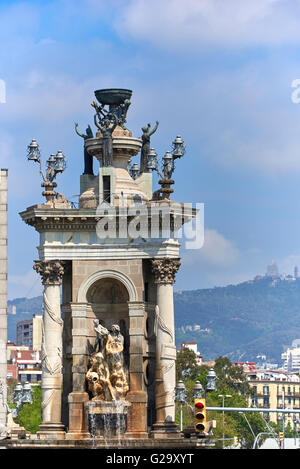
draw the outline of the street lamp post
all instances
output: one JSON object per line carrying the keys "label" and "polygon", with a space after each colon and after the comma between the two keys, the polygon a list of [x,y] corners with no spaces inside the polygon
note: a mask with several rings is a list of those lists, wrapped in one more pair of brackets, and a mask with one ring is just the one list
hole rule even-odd
{"label": "street lamp post", "polygon": [[[225,395],[221,394],[223,395],[219,395],[217,396],[222,398],[222,407],[225,407],[225,398],[230,398],[233,396],[229,395]],[[225,414],[223,409],[223,436],[222,447],[224,450],[224,439],[225,435],[224,431],[225,419]]]}
{"label": "street lamp post", "polygon": [[216,391],[216,374],[213,368],[210,368],[210,369],[207,375],[207,379],[206,392]]}
{"label": "street lamp post", "polygon": [[183,404],[185,403],[186,399],[186,389],[184,384],[182,380],[181,379],[178,383],[176,388],[175,389],[175,401],[180,403],[180,429],[181,433],[183,429],[183,413],[182,415]]}
{"label": "street lamp post", "polygon": [[193,389],[193,395],[194,399],[201,399],[203,394],[203,388],[200,382],[198,381],[197,380]]}

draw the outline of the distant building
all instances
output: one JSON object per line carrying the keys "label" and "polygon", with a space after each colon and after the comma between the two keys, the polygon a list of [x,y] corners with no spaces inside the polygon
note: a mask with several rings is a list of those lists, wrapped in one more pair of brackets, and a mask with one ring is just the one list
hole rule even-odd
{"label": "distant building", "polygon": [[280,413],[268,412],[268,408],[279,409],[283,407],[283,401],[284,403],[284,408],[296,409],[299,410],[299,414],[285,414],[285,423],[286,427],[290,423],[293,429],[293,416],[295,415],[298,420],[300,417],[300,378],[297,374],[284,372],[279,370],[257,370],[253,371],[246,371],[245,374],[250,385],[253,389],[255,394],[254,395],[249,403],[256,407],[261,408],[265,418],[276,423],[282,422]]}
{"label": "distant building", "polygon": [[16,379],[21,382],[27,381],[33,383],[39,383],[41,380],[42,371],[41,366],[41,352],[32,350],[24,350],[12,349],[11,352],[11,356],[8,362],[7,367],[7,378],[12,378]]}
{"label": "distant building", "polygon": [[41,350],[42,336],[42,314],[34,314],[32,319],[28,320],[21,321],[17,323],[16,338],[17,336],[17,345],[20,346],[24,345],[29,347],[29,349],[36,350]]}
{"label": "distant building", "polygon": [[292,341],[292,347],[287,349],[284,353],[280,354],[283,361],[283,369],[287,372],[299,372],[300,370],[300,339],[299,339]]}
{"label": "distant building", "polygon": [[233,366],[242,367],[244,371],[254,371],[256,368],[256,362],[251,362],[245,361],[247,362],[235,362]]}
{"label": "distant building", "polygon": [[273,259],[271,263],[267,267],[266,277],[277,278],[279,277],[279,273],[277,265]]}
{"label": "distant building", "polygon": [[196,356],[196,360],[198,365],[201,366],[203,362],[203,358],[198,351],[197,347],[197,343],[194,341],[190,342],[185,342],[181,343],[180,348],[182,350],[186,348],[187,348],[193,351],[194,352]]}
{"label": "distant building", "polygon": [[294,268],[294,278],[297,279],[298,277],[298,268],[296,265]]}

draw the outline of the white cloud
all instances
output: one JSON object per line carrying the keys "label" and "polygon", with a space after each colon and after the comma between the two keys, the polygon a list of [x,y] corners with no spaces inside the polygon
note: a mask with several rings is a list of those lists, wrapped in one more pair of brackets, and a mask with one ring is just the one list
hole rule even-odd
{"label": "white cloud", "polygon": [[32,269],[25,274],[15,275],[8,275],[8,298],[13,299],[15,298],[26,297],[28,298],[38,296],[42,294],[43,287],[42,286],[40,276]]}
{"label": "white cloud", "polygon": [[129,35],[136,39],[146,40],[163,48],[171,46],[181,47],[189,44],[193,50],[208,44],[224,47],[231,46],[237,47],[251,45],[267,45],[300,42],[300,5],[298,0],[198,0],[154,0],[150,2],[146,0],[131,0],[123,5],[115,22],[119,34],[123,36]]}
{"label": "white cloud", "polygon": [[228,267],[236,263],[239,259],[240,254],[238,249],[231,240],[226,239],[223,235],[212,229],[206,229],[204,236],[204,243],[202,248],[198,250],[183,250],[183,263],[189,265],[199,265],[200,268],[205,265],[216,267],[218,266],[223,268]]}

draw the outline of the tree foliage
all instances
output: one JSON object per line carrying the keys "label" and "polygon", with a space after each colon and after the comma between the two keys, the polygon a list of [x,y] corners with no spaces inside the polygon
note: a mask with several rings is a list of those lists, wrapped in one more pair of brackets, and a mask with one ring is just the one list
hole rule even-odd
{"label": "tree foliage", "polygon": [[177,380],[195,380],[199,374],[200,368],[197,363],[196,359],[196,355],[193,351],[188,348],[184,348],[177,353],[176,364],[176,370]]}
{"label": "tree foliage", "polygon": [[42,401],[42,391],[40,386],[33,386],[32,404],[24,404],[22,408],[19,412],[18,418],[14,420],[21,426],[31,433],[35,433],[39,430],[39,426],[42,422],[42,409],[41,405]]}
{"label": "tree foliage", "polygon": [[[249,412],[242,414],[236,411],[229,412],[225,411],[208,411],[207,420],[216,420],[216,426],[213,430],[213,435],[216,440],[216,444],[215,448],[220,448],[223,446],[232,446],[234,437],[238,437],[240,448],[252,448],[254,442],[255,436],[259,433],[268,431],[263,417],[257,412]],[[225,407],[232,407],[247,408],[249,396],[251,396],[252,392],[241,367],[233,366],[230,360],[225,357],[220,357],[215,360],[214,370],[216,374],[216,391],[206,393],[207,407],[223,407],[223,395],[231,397],[224,397],[224,403]],[[183,409],[183,427],[193,424],[194,416],[194,409],[193,390],[196,381],[200,381],[203,389],[206,389],[207,383],[208,366],[198,366],[196,362],[196,356],[184,350],[178,353],[179,360],[177,362],[177,379],[183,379],[187,393],[187,404]],[[176,413],[176,422],[180,423],[180,406],[177,404]],[[259,444],[263,444],[263,439],[261,439]]]}

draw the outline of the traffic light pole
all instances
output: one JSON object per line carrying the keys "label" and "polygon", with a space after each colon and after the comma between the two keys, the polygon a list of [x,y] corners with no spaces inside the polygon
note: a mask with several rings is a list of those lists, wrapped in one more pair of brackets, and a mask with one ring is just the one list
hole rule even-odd
{"label": "traffic light pole", "polygon": [[284,409],[254,408],[249,408],[229,407],[206,407],[207,412],[208,411],[227,411],[231,412],[235,411],[242,412],[248,412],[273,413],[271,412],[278,413],[286,414],[291,413],[295,413],[300,414],[300,410],[298,409]]}

